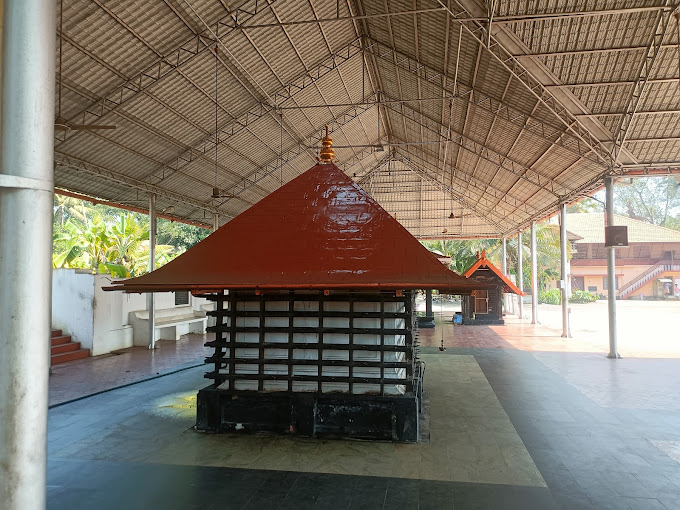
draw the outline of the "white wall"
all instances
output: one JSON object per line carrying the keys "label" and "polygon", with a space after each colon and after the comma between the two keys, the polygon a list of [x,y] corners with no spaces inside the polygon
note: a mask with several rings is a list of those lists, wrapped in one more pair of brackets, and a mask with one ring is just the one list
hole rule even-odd
{"label": "white wall", "polygon": [[[89,349],[94,356],[133,346],[132,327],[129,323],[129,313],[133,311],[146,310],[146,294],[128,294],[121,292],[104,292],[102,287],[111,285],[111,276],[99,274],[93,275],[90,271],[74,269],[53,269],[52,327],[71,335],[74,341],[80,342],[83,348]],[[156,309],[174,308],[175,297],[173,292],[155,293]],[[204,311],[202,307],[210,302],[205,299],[190,296],[189,303],[195,311]]]}
{"label": "white wall", "polygon": [[93,310],[94,290],[94,276],[91,272],[73,269],[54,269],[53,273],[52,292],[52,328],[64,330],[64,334],[70,334],[73,340],[81,343],[83,348],[92,349],[94,322]]}

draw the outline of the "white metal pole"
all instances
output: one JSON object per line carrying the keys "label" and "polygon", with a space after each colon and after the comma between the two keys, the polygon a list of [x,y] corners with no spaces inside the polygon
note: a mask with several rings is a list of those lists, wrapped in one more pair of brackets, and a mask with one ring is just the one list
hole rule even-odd
{"label": "white metal pole", "polygon": [[219,228],[219,215],[218,213],[214,213],[213,218],[213,232],[218,230]]}
{"label": "white metal pole", "polygon": [[[607,247],[607,271],[608,293],[608,308],[609,330],[609,349],[608,357],[613,359],[620,358],[617,348],[616,309],[616,289],[615,266],[615,247]],[[614,225],[613,197],[613,180],[610,176],[605,178],[606,198],[606,225],[610,226]]]}
{"label": "white metal pole", "polygon": [[[519,231],[517,236],[518,240],[518,254],[517,263],[518,261],[517,273],[518,287],[520,291],[524,291],[523,284],[523,261],[522,238],[522,233],[523,232]],[[519,306],[519,317],[523,319],[523,296],[518,296]]]}
{"label": "white metal pole", "polygon": [[538,291],[537,268],[537,254],[536,231],[536,222],[532,220],[531,227],[531,294],[532,319],[531,324],[538,324]]}
{"label": "white metal pole", "polygon": [[[149,272],[155,270],[155,258],[156,236],[156,194],[150,194],[149,221]],[[148,345],[149,349],[155,349],[155,301],[153,292],[149,292],[147,295],[147,307],[149,319],[148,325],[149,329],[149,336]]]}
{"label": "white metal pole", "polygon": [[46,448],[49,356],[51,316],[53,189],[53,166],[55,75],[55,37],[56,3],[52,0],[4,0],[2,47],[2,82],[1,89],[2,111],[0,125],[0,263],[3,273],[0,289],[0,506],[5,510],[44,509],[46,502]]}
{"label": "white metal pole", "polygon": [[561,266],[561,285],[562,317],[563,329],[561,337],[570,337],[568,301],[570,295],[569,288],[568,256],[567,249],[567,240],[566,217],[567,204],[562,204],[560,212],[560,244]]}

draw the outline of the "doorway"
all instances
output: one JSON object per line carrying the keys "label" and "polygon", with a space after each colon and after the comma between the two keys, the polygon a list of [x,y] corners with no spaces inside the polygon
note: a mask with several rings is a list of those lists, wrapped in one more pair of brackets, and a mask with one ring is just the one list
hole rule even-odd
{"label": "doorway", "polygon": [[474,310],[476,314],[488,314],[488,290],[474,290],[473,293],[475,306],[475,310]]}

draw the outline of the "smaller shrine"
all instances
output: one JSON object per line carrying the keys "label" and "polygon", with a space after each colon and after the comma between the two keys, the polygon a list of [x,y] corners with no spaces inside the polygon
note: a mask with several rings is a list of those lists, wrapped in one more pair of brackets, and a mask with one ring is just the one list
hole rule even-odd
{"label": "smaller shrine", "polygon": [[462,324],[469,324],[500,325],[504,324],[503,313],[503,294],[515,294],[519,296],[525,295],[507,276],[487,259],[485,249],[477,253],[477,261],[470,266],[463,274],[464,277],[472,279],[482,284],[489,284],[492,288],[474,290],[470,295],[462,296]]}

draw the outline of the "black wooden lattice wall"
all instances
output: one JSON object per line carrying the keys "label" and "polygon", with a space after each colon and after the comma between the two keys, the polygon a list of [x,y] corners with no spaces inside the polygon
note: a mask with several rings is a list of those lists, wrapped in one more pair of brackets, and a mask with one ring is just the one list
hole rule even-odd
{"label": "black wooden lattice wall", "polygon": [[[214,381],[213,386],[231,392],[242,392],[239,381],[249,381],[250,391],[267,392],[266,381],[281,381],[277,392],[297,393],[296,383],[305,382],[306,392],[327,393],[328,383],[334,383],[331,391],[383,395],[397,387],[402,388],[405,394],[414,394],[414,378],[419,372],[414,349],[414,296],[412,292],[394,293],[297,293],[292,291],[287,293],[269,293],[235,292],[214,294],[206,297],[216,303],[216,310],[207,313],[216,318],[216,325],[208,328],[216,337],[205,345],[215,348],[214,354],[205,360],[215,368],[205,376]],[[356,311],[363,307],[358,303],[379,303],[379,311]],[[372,345],[358,342],[359,335],[370,335],[380,339]],[[301,359],[299,353],[316,350],[315,359]],[[347,337],[347,343],[332,343],[331,337],[337,338],[339,334]],[[314,318],[316,325],[300,324],[298,318]],[[246,310],[242,303],[257,303],[256,309]],[[402,327],[385,327],[402,323],[390,319],[404,319]],[[342,307],[341,303],[348,303],[347,310],[328,309]],[[282,302],[288,302],[285,310],[280,310]],[[249,334],[249,339],[244,341],[242,334]],[[338,322],[344,322],[346,326],[336,327]],[[281,357],[282,350],[287,350],[287,356]],[[300,374],[301,369],[314,373]],[[311,309],[308,303],[319,303]],[[279,354],[275,357],[268,354],[275,351]],[[374,327],[362,327],[369,323]],[[372,356],[376,360],[365,360]],[[325,323],[336,322],[334,326]]]}

